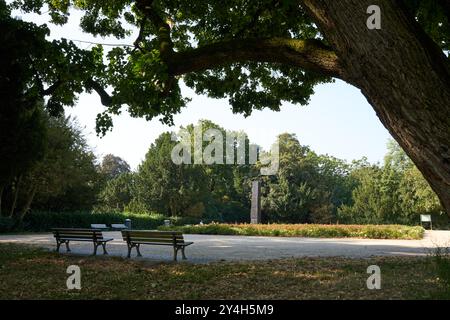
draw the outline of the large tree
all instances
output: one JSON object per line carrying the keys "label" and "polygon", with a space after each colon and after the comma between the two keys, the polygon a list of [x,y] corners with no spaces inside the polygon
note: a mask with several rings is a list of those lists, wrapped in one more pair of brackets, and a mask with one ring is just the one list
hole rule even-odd
{"label": "large tree", "polygon": [[123,159],[119,157],[112,154],[108,154],[103,157],[103,159],[99,169],[100,173],[105,176],[106,179],[114,179],[118,177],[122,174],[130,173],[130,167],[128,163]]}
{"label": "large tree", "polygon": [[[138,174],[139,178],[137,182],[138,194],[139,200],[147,204],[151,210],[168,215],[175,216],[181,216],[199,207],[204,208],[204,204],[208,189],[205,183],[206,178],[203,166],[183,164],[178,165],[173,163],[171,156],[171,152],[177,143],[176,141],[172,141],[172,137],[171,133],[167,132],[161,134],[150,147],[146,155],[145,159],[138,168]],[[204,212],[201,208],[199,216]]]}
{"label": "large tree", "polygon": [[[406,152],[426,178],[450,215],[450,73],[449,60],[443,52],[449,50],[450,28],[450,2],[446,0],[271,0],[250,1],[238,0],[221,1],[137,0],[100,1],[96,0],[16,0],[16,7],[39,12],[46,3],[54,23],[66,23],[71,6],[85,11],[80,25],[84,31],[96,35],[124,38],[129,32],[125,21],[141,30],[133,44],[115,48],[108,53],[108,63],[103,68],[94,63],[86,76],[77,78],[89,89],[98,92],[106,109],[98,118],[99,131],[105,132],[112,123],[110,115],[119,113],[122,106],[127,105],[130,115],[150,118],[161,115],[164,122],[172,123],[172,115],[186,104],[178,85],[180,79],[198,92],[217,98],[228,97],[234,111],[249,114],[252,109],[270,108],[278,111],[282,101],[306,104],[316,84],[334,79],[341,79],[359,88],[373,107],[381,121]],[[381,10],[381,29],[368,28],[366,23],[371,13],[368,8],[376,4]],[[64,85],[68,78],[57,79],[56,85]],[[100,48],[96,46],[94,56],[98,56]],[[113,88],[108,94],[108,86]]]}
{"label": "large tree", "polygon": [[79,126],[74,119],[63,117],[56,118],[48,117],[46,132],[47,137],[43,148],[45,151],[42,159],[34,163],[32,168],[23,174],[19,197],[20,207],[14,212],[13,216],[19,223],[30,209],[53,211],[88,210],[92,208],[96,201],[96,194],[99,188],[99,176],[96,170],[96,161],[95,156],[88,146]]}

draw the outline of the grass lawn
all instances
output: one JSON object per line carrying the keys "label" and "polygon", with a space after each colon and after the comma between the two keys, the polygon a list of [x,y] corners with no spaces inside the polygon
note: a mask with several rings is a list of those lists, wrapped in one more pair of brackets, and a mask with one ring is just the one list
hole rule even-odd
{"label": "grass lawn", "polygon": [[[365,259],[317,258],[289,259],[260,262],[229,262],[200,265],[185,263],[152,263],[112,257],[61,255],[38,248],[14,244],[0,244],[0,299],[425,299],[445,297],[444,285],[437,275],[433,261],[428,258],[379,258]],[[366,286],[367,274],[367,267],[374,264],[380,266],[382,277],[382,290],[368,290]],[[66,269],[69,265],[78,265],[81,269],[81,290],[67,290],[66,285],[67,276]]]}
{"label": "grass lawn", "polygon": [[168,227],[164,226],[159,227],[159,230],[178,230],[188,234],[204,234],[227,235],[264,236],[297,237],[330,238],[358,238],[381,239],[422,239],[424,234],[424,229],[418,225],[414,227],[398,225],[330,225],[308,224],[227,224],[211,223],[213,224],[178,226],[172,226]]}

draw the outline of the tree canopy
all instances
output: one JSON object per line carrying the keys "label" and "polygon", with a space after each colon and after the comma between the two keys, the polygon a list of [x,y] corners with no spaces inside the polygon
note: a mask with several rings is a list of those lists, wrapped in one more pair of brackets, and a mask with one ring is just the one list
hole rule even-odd
{"label": "tree canopy", "polygon": [[[2,35],[4,42],[16,48],[15,56],[25,67],[24,81],[26,92],[45,100],[49,114],[60,114],[64,106],[72,106],[81,92],[97,92],[105,109],[97,118],[97,132],[104,135],[112,126],[112,116],[126,109],[131,116],[149,119],[157,117],[166,124],[173,124],[173,117],[189,100],[181,94],[180,80],[196,92],[215,98],[228,98],[233,111],[248,115],[255,109],[279,110],[283,101],[306,105],[317,84],[341,79],[359,88],[373,107],[381,121],[423,174],[450,215],[450,133],[448,129],[450,125],[450,66],[448,57],[450,33],[450,6],[447,0],[411,0],[405,1],[373,0],[260,0],[256,2],[241,0],[216,1],[146,0],[14,0],[6,4],[5,0],[0,0],[0,16],[6,31]],[[49,14],[49,23],[64,25],[75,8],[83,14],[79,24],[83,31],[94,36],[111,36],[121,40],[138,29],[134,42],[107,50],[101,44],[84,51],[67,39],[47,41],[49,26],[24,22],[10,17],[15,8],[27,13]],[[375,30],[366,28],[367,7],[378,4],[382,12],[382,28]]]}
{"label": "tree canopy", "polygon": [[[300,0],[262,0],[255,2],[239,0],[223,1],[124,0],[110,1],[82,0],[14,0],[8,8],[19,9],[27,13],[41,13],[48,9],[51,24],[61,25],[66,23],[73,9],[81,10],[83,14],[80,23],[81,30],[95,36],[111,36],[121,40],[132,33],[135,28],[139,30],[137,38],[127,46],[118,46],[106,52],[100,44],[89,50],[80,50],[73,42],[65,40],[45,42],[42,37],[50,31],[47,27],[23,24],[41,34],[38,44],[46,48],[37,51],[41,57],[45,55],[47,59],[34,58],[39,64],[29,64],[39,72],[36,76],[37,84],[46,83],[51,87],[42,91],[50,96],[49,109],[57,113],[63,105],[73,105],[76,95],[84,89],[97,92],[107,109],[97,117],[98,131],[104,133],[112,126],[111,115],[120,113],[124,105],[132,116],[151,119],[160,115],[163,122],[172,123],[173,116],[189,101],[181,95],[179,84],[180,80],[200,94],[215,98],[228,98],[233,111],[249,115],[253,109],[269,108],[278,111],[283,101],[306,105],[313,93],[315,85],[343,77],[343,71],[338,58]],[[410,12],[443,50],[449,50],[450,37],[449,6],[446,1],[415,0],[406,2]]]}

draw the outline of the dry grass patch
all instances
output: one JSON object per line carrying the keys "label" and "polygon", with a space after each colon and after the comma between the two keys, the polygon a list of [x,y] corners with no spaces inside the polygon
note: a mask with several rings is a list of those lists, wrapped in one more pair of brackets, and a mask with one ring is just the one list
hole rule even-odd
{"label": "dry grass patch", "polygon": [[[422,258],[395,258],[391,257],[364,259],[324,258],[312,258],[273,260],[261,262],[231,262],[197,265],[186,263],[161,263],[155,264],[112,257],[83,257],[57,254],[40,249],[21,245],[1,244],[0,249],[0,299],[426,299],[442,297],[443,286],[439,279],[430,259]],[[66,290],[66,267],[76,264],[80,266],[82,274],[82,288],[79,292]],[[366,286],[367,267],[373,264],[380,266],[382,271],[382,290],[368,290]]]}

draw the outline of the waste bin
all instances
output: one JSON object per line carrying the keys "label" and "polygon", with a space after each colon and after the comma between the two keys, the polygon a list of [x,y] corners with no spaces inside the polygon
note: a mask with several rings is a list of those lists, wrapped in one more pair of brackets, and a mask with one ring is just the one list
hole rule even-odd
{"label": "waste bin", "polygon": [[125,219],[125,226],[128,228],[126,229],[131,229],[131,219]]}

